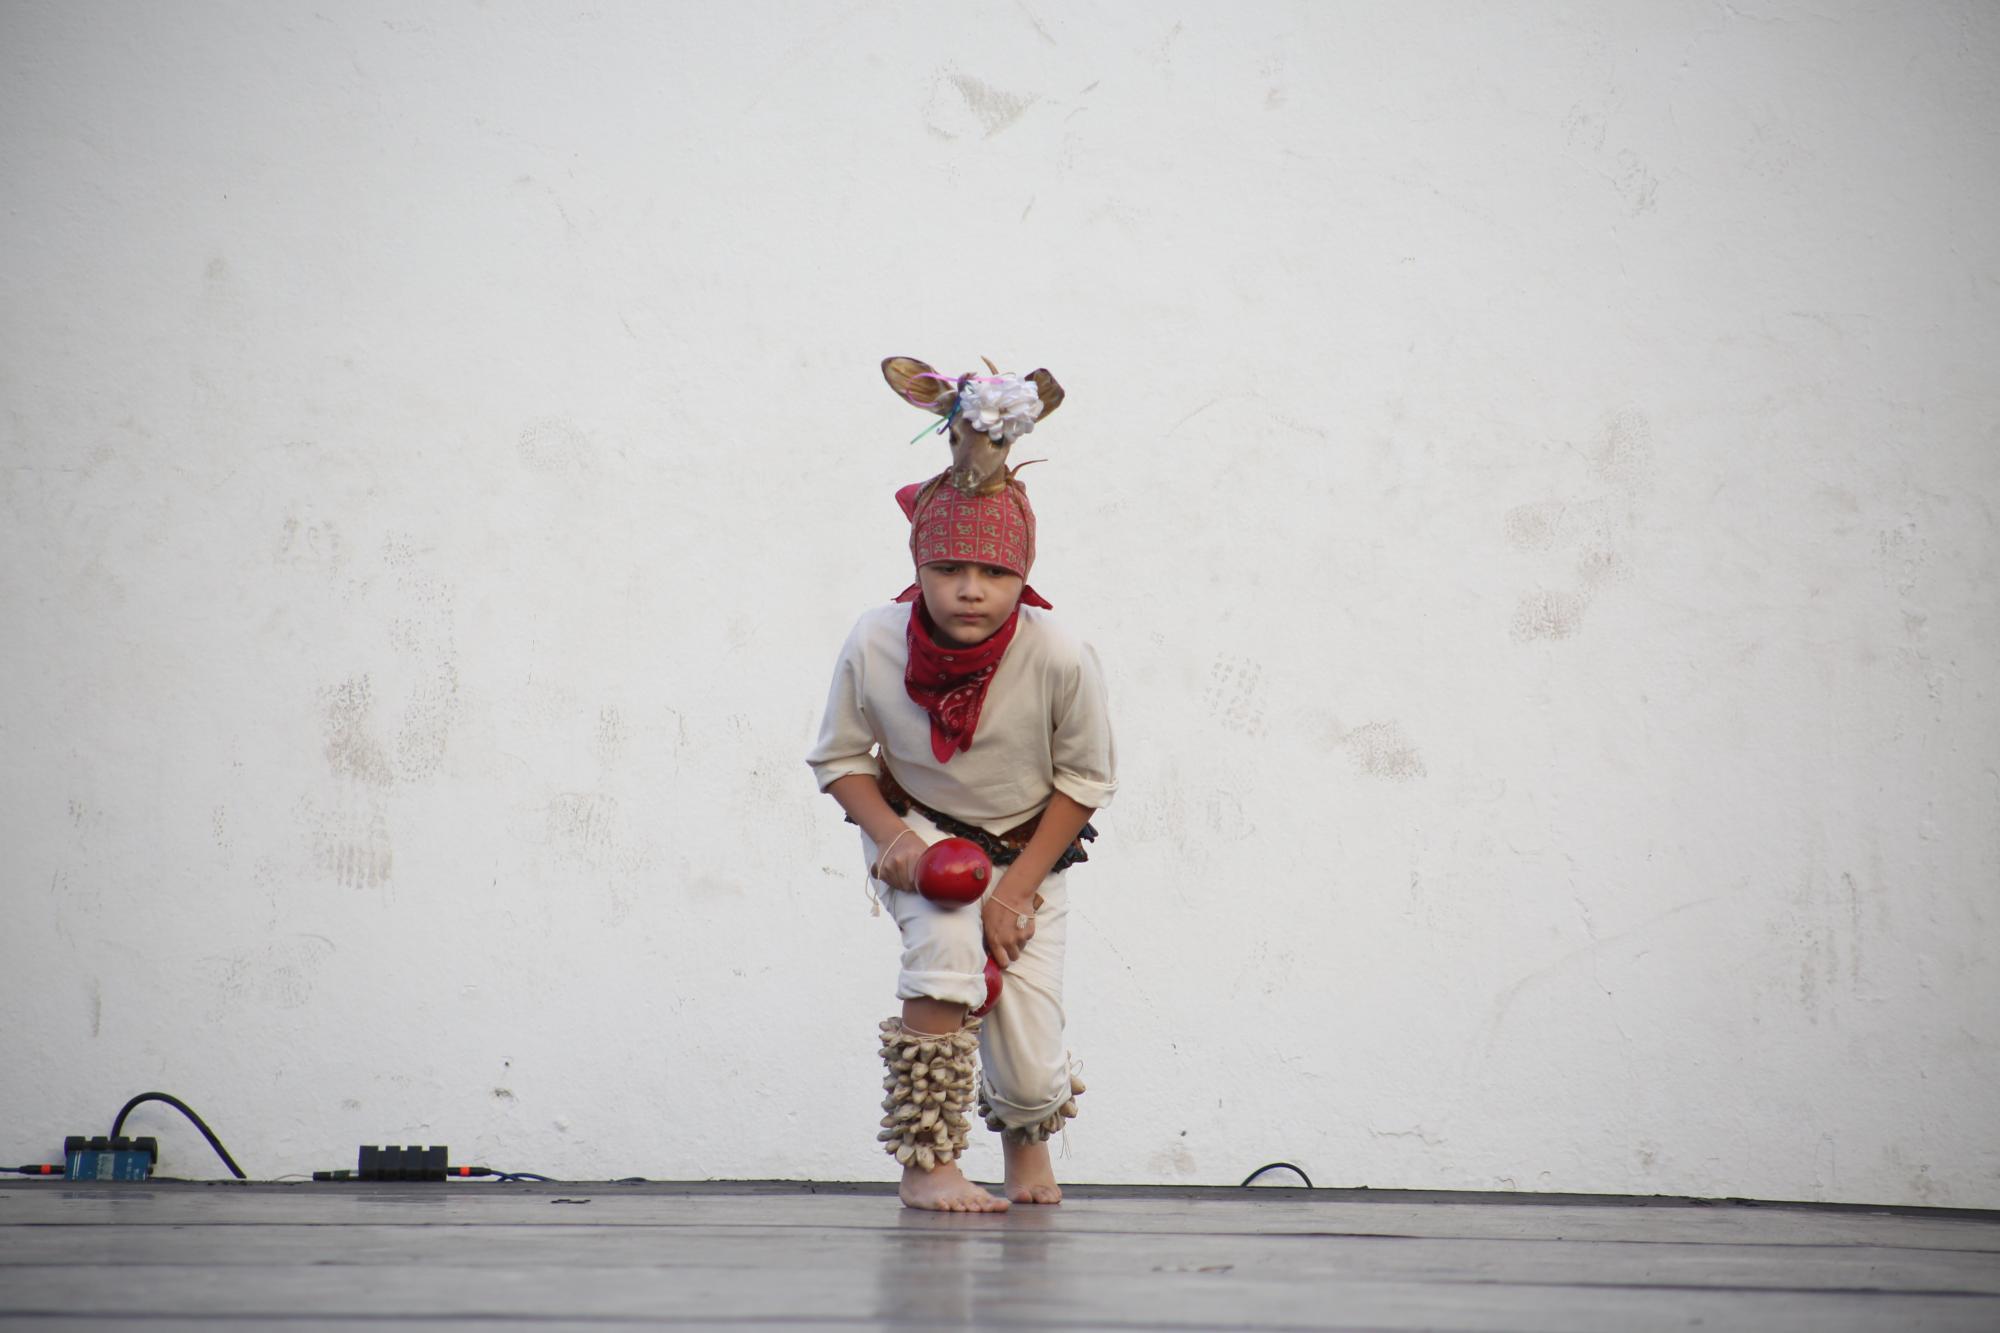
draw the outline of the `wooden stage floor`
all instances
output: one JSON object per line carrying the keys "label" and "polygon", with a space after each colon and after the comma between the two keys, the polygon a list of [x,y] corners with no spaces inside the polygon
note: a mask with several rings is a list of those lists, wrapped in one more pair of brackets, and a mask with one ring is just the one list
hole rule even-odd
{"label": "wooden stage floor", "polygon": [[80,1185],[20,1180],[0,1183],[0,1326],[76,1330],[496,1328],[822,1328],[1650,1330],[2000,1330],[2000,1213],[1579,1197],[1312,1190],[1073,1187],[1065,1205],[994,1216],[941,1216],[901,1210],[885,1186],[780,1184],[322,1184],[161,1182]]}

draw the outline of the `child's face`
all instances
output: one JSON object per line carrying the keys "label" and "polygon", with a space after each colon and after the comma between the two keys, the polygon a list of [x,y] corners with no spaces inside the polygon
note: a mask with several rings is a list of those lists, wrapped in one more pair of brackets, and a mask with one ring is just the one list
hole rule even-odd
{"label": "child's face", "polygon": [[998,566],[953,562],[932,562],[919,568],[919,581],[926,608],[934,625],[950,642],[968,647],[982,642],[996,632],[1014,610],[1025,583],[1021,576]]}

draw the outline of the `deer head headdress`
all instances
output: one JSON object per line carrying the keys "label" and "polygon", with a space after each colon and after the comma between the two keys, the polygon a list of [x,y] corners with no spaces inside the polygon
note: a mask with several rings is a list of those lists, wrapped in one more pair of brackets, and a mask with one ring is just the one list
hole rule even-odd
{"label": "deer head headdress", "polygon": [[1013,472],[1006,465],[1007,452],[1015,441],[1056,409],[1064,399],[1064,390],[1046,369],[1037,369],[1024,376],[1000,374],[991,360],[983,358],[990,374],[982,377],[969,372],[955,379],[941,375],[925,362],[906,357],[889,357],[882,362],[883,377],[900,397],[945,419],[938,431],[952,430],[952,465],[943,480],[966,496],[990,496],[1006,489]]}

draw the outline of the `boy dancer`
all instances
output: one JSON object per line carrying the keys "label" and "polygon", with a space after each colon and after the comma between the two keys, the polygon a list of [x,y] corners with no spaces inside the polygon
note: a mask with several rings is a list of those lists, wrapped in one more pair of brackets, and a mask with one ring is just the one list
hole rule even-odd
{"label": "boy dancer", "polygon": [[[1068,912],[1067,869],[1084,856],[1090,816],[1115,790],[1115,758],[1102,676],[1093,650],[1061,628],[1027,580],[1035,554],[1036,523],[1024,489],[1006,463],[1008,447],[1060,404],[1064,393],[1049,372],[945,378],[920,361],[898,357],[883,362],[884,376],[899,396],[940,416],[951,437],[953,466],[928,481],[898,491],[918,580],[891,604],[862,614],[841,650],[819,737],[808,759],[817,781],[861,828],[870,878],[884,886],[904,943],[897,992],[903,1012],[879,1025],[887,1093],[879,1138],[904,1168],[900,1194],[906,1206],[951,1211],[999,1211],[1017,1203],[1059,1203],[1046,1139],[1074,1114],[1083,1083],[1071,1074],[1063,1038],[1062,971]],[[975,910],[942,908],[915,893],[915,866],[925,846],[947,835],[982,844],[998,872]],[[967,1181],[960,1168],[975,1088],[980,1115],[1003,1137],[1005,1199]],[[966,1016],[986,999],[984,961],[989,954],[1006,975],[998,1002],[984,1019]]]}

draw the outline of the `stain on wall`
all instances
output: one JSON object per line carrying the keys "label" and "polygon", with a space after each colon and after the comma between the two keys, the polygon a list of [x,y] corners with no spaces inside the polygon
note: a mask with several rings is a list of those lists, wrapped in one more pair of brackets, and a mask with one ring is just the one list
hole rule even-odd
{"label": "stain on wall", "polygon": [[[631,838],[624,826],[619,799],[603,791],[574,791],[554,793],[543,810],[547,843],[559,863],[589,871],[587,882],[606,924],[618,925],[627,920],[647,884],[656,882],[653,845],[646,840]],[[675,880],[677,887],[688,887]]]}
{"label": "stain on wall", "polygon": [[1265,729],[1265,685],[1262,665],[1251,659],[1218,653],[1211,666],[1208,685],[1204,693],[1204,702],[1208,713],[1228,729],[1250,737],[1263,736]]}
{"label": "stain on wall", "polygon": [[341,571],[345,564],[346,553],[340,531],[330,519],[309,513],[293,512],[284,517],[272,550],[272,559],[275,565],[331,576]]}
{"label": "stain on wall", "polygon": [[1149,1155],[1148,1166],[1156,1178],[1184,1180],[1194,1177],[1198,1172],[1198,1163],[1184,1138],[1176,1137]]}
{"label": "stain on wall", "polygon": [[609,865],[617,845],[618,803],[614,797],[598,792],[563,792],[555,795],[547,805],[546,828],[551,845],[561,853],[592,867]]}
{"label": "stain on wall", "polygon": [[458,712],[458,672],[455,662],[446,660],[438,663],[433,674],[414,683],[405,702],[396,742],[396,765],[398,773],[406,780],[419,781],[433,777],[443,765],[453,724]]}
{"label": "stain on wall", "polygon": [[600,762],[608,765],[622,756],[625,746],[624,724],[620,710],[614,705],[607,704],[600,707],[593,737],[595,749]]}
{"label": "stain on wall", "polygon": [[410,677],[396,734],[395,757],[397,775],[408,782],[433,778],[443,766],[451,731],[461,706],[456,634],[456,590],[453,584],[427,570],[433,558],[422,549],[414,536],[405,534],[384,541],[382,562],[394,575],[393,588],[384,597],[393,603],[388,620],[388,640],[409,670]]}
{"label": "stain on wall", "polygon": [[1914,595],[1936,557],[1930,542],[1921,530],[1919,518],[1913,514],[1906,514],[1877,531],[1875,545],[1875,557],[1884,582],[1900,596],[1907,598]]}
{"label": "stain on wall", "polygon": [[1426,773],[1423,758],[1395,720],[1365,724],[1345,733],[1337,742],[1353,759],[1357,772],[1394,781],[1407,781],[1424,777]]}
{"label": "stain on wall", "polygon": [[1868,913],[1858,878],[1850,869],[1828,873],[1816,847],[1799,869],[1776,914],[1767,926],[1775,968],[1786,980],[1800,1011],[1814,1024],[1835,1020],[1841,1010],[1861,994],[1864,973],[1863,944],[1868,928],[1863,919]]}
{"label": "stain on wall", "polygon": [[1604,589],[1634,576],[1630,536],[1637,519],[1637,507],[1653,488],[1654,449],[1650,422],[1638,409],[1628,408],[1612,413],[1582,453],[1586,469],[1574,494],[1543,498],[1514,506],[1502,516],[1503,538],[1517,551],[1547,556],[1551,565],[1550,583],[1519,593],[1510,623],[1510,636],[1517,642],[1572,639],[1583,630],[1587,610]]}
{"label": "stain on wall", "polygon": [[[1603,77],[1569,108],[1558,124],[1570,152],[1570,160],[1597,176],[1619,199],[1627,216],[1636,218],[1656,210],[1660,183],[1658,175],[1632,145],[1611,143],[1611,132],[1620,120],[1623,111],[1621,90],[1615,81]],[[1585,39],[1599,46],[1590,64],[1595,69],[1609,69],[1613,62],[1600,34],[1592,33]]]}
{"label": "stain on wall", "polygon": [[303,834],[311,863],[341,888],[351,890],[375,890],[387,887],[393,878],[394,852],[385,806],[379,799],[343,788],[332,806],[323,806],[309,798],[302,798],[295,810],[295,819]]}
{"label": "stain on wall", "polygon": [[1015,93],[997,87],[971,75],[952,69],[945,69],[937,76],[924,108],[924,122],[929,133],[942,140],[950,141],[976,134],[979,138],[991,138],[1015,124],[1039,99],[1036,95]]}
{"label": "stain on wall", "polygon": [[1555,640],[1570,638],[1578,632],[1590,599],[1585,593],[1562,590],[1538,589],[1519,595],[1511,623],[1511,635],[1517,642],[1540,639]]}
{"label": "stain on wall", "polygon": [[574,475],[589,470],[594,460],[595,449],[589,437],[572,421],[557,416],[530,421],[520,432],[516,442],[518,456],[531,471],[547,475]]}
{"label": "stain on wall", "polygon": [[333,940],[317,934],[292,934],[258,946],[249,946],[202,958],[199,967],[208,985],[207,1021],[220,1022],[245,1009],[301,1010],[310,1004],[323,969],[337,951]]}
{"label": "stain on wall", "polygon": [[368,674],[358,674],[319,691],[325,741],[325,757],[333,775],[376,787],[388,787],[395,779],[383,749],[369,729],[374,700],[372,683]]}

